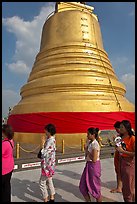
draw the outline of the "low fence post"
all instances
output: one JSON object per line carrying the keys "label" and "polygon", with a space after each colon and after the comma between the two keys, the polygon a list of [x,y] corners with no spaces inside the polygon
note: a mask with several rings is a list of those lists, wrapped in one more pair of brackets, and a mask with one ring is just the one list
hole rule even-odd
{"label": "low fence post", "polygon": [[19,149],[20,147],[18,142],[17,141],[16,150],[16,158],[18,159],[20,157],[20,153]]}
{"label": "low fence post", "polygon": [[81,142],[81,151],[84,152],[85,151],[84,148],[84,139],[82,137]]}
{"label": "low fence post", "polygon": [[62,153],[63,155],[65,150],[64,149],[64,138],[62,141]]}

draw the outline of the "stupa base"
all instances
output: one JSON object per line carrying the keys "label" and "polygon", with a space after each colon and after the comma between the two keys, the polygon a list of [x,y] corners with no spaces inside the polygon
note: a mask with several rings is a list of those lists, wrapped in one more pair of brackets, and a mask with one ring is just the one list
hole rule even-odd
{"label": "stupa base", "polygon": [[[81,139],[82,139],[86,140],[87,136],[86,133],[76,133],[74,134],[56,134],[56,145],[58,149],[61,149],[62,147],[62,140],[64,140],[64,145],[67,149],[67,147],[72,147],[77,146],[81,147]],[[30,144],[38,144],[42,145],[42,138],[46,135],[43,133],[25,133],[15,132],[14,134],[14,138],[15,142]]]}

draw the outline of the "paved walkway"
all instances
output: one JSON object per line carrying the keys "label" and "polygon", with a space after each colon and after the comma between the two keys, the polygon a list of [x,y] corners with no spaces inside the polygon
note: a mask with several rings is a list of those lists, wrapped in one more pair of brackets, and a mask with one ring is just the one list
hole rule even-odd
{"label": "paved walkway", "polygon": [[[85,162],[79,162],[77,163],[72,163],[68,164],[60,165],[56,167],[56,174],[54,175],[54,179],[53,179],[56,191],[56,202],[84,202],[84,200],[82,196],[79,191],[78,184],[79,186],[79,182],[84,166],[85,166]],[[41,193],[39,187],[40,168],[39,169],[27,170],[13,173],[11,181],[12,189],[12,202],[43,202]],[[115,187],[116,185],[116,176],[114,171],[113,158],[109,158],[101,160],[102,172],[101,180],[102,182],[102,191],[103,201],[106,202],[123,202],[123,198],[121,193],[109,193],[110,189]]]}

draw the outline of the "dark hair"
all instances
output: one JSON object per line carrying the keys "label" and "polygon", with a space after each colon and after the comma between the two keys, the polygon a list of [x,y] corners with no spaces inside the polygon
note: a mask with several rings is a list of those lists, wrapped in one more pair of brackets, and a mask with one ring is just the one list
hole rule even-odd
{"label": "dark hair", "polygon": [[91,127],[92,128],[88,128],[88,132],[93,135],[94,133],[95,135],[96,140],[98,137],[99,128],[95,128]]}
{"label": "dark hair", "polygon": [[124,120],[120,122],[122,123],[120,124],[124,124],[123,125],[127,131],[129,135],[130,136],[134,135],[134,132],[132,130],[131,124],[129,120]]}
{"label": "dark hair", "polygon": [[46,125],[44,129],[48,131],[52,136],[56,134],[56,129],[54,125],[53,124],[49,124],[47,125]]}
{"label": "dark hair", "polygon": [[115,128],[120,128],[121,121],[120,123],[120,121],[116,121],[114,125]]}
{"label": "dark hair", "polygon": [[7,137],[10,141],[13,137],[14,135],[14,133],[12,128],[13,127],[7,124],[3,124],[2,127],[2,133],[4,133]]}

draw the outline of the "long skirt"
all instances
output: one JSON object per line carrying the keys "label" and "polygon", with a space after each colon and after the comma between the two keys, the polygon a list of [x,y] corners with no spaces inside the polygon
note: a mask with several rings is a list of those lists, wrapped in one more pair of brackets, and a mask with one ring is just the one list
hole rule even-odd
{"label": "long skirt", "polygon": [[122,189],[123,198],[125,202],[133,202],[133,199],[135,191],[135,159],[128,157],[120,157],[120,171],[121,175],[122,185],[123,186]]}
{"label": "long skirt", "polygon": [[120,160],[119,156],[120,158],[119,153],[118,151],[115,151],[114,160],[115,171],[117,175],[118,174],[119,176],[120,172],[120,163],[119,165],[120,161],[118,160]]}
{"label": "long skirt", "polygon": [[80,192],[81,192],[83,196],[87,196],[89,192],[94,198],[98,199],[101,195],[101,179],[100,181],[101,173],[101,167],[100,160],[99,160],[94,163],[90,161],[88,161],[87,160],[86,165],[83,172],[81,177],[79,186]]}

